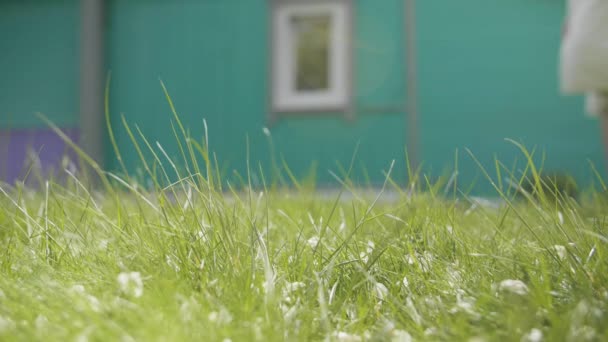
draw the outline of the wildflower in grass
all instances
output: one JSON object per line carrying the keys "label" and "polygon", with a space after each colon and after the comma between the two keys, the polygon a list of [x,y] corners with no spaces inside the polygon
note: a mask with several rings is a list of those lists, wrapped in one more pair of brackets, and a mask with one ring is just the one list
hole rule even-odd
{"label": "wildflower in grass", "polygon": [[564,260],[565,259],[567,255],[567,251],[565,247],[562,245],[554,245],[553,248],[560,259],[560,260]]}
{"label": "wildflower in grass", "polygon": [[524,342],[541,342],[543,339],[543,334],[541,330],[537,328],[533,328],[533,329],[522,337],[521,341]]}
{"label": "wildflower in grass", "polygon": [[181,302],[179,310],[182,321],[187,322],[194,320],[194,313],[200,311],[200,306],[196,299],[192,298],[187,298],[181,295],[177,295],[178,302]]}
{"label": "wildflower in grass", "polygon": [[400,330],[396,329],[398,330],[393,330],[391,334],[391,341],[394,342],[412,342],[413,340],[411,335],[407,332],[403,330]]}
{"label": "wildflower in grass", "polygon": [[406,276],[404,276],[402,281],[402,285],[407,289],[409,288],[409,282]]}
{"label": "wildflower in grass", "polygon": [[472,318],[476,320],[481,318],[480,314],[474,310],[474,306],[475,300],[471,297],[465,295],[465,291],[461,289],[457,289],[456,297],[457,301],[455,306],[449,312],[452,313],[463,312],[469,314]]}
{"label": "wildflower in grass", "polygon": [[208,316],[208,320],[211,322],[221,325],[229,324],[232,320],[233,318],[229,311],[225,308],[221,308],[219,311],[215,311],[211,312]]}
{"label": "wildflower in grass", "polygon": [[341,332],[336,332],[332,335],[336,341],[343,342],[355,342],[362,341],[362,339],[360,336],[340,331]]}
{"label": "wildflower in grass", "polygon": [[363,263],[367,264],[368,260],[369,260],[369,256],[373,253],[375,246],[374,242],[370,241],[368,241],[367,244],[366,251],[360,253],[360,258]]}
{"label": "wildflower in grass", "polygon": [[320,239],[318,238],[320,237],[314,236],[307,240],[308,245],[313,249],[315,249],[319,243]]}
{"label": "wildflower in grass", "polygon": [[0,333],[14,329],[16,326],[15,322],[9,318],[6,318],[2,316],[0,316]]}
{"label": "wildflower in grass", "polygon": [[[101,304],[99,300],[94,296],[86,293],[85,287],[79,284],[75,284],[70,288],[70,292],[76,295],[80,298],[86,301],[88,307],[86,309],[90,309],[89,308],[95,312],[101,312]],[[81,306],[80,309],[85,311],[85,307]]]}
{"label": "wildflower in grass", "polygon": [[568,336],[567,341],[597,341],[597,333],[594,328],[587,325],[577,327],[571,327]]}
{"label": "wildflower in grass", "polygon": [[35,320],[34,323],[36,329],[40,330],[45,328],[48,324],[48,320],[45,316],[41,315],[38,315]]}
{"label": "wildflower in grass", "polygon": [[374,289],[373,289],[375,297],[378,299],[382,301],[383,300],[388,296],[389,292],[386,286],[383,284],[379,282],[376,282],[374,285]]}
{"label": "wildflower in grass", "polygon": [[71,287],[70,291],[74,293],[83,294],[85,293],[85,289],[83,285],[77,284]]}
{"label": "wildflower in grass", "polygon": [[127,295],[137,298],[141,297],[143,294],[143,281],[139,272],[123,272],[118,275],[117,279],[121,292]]}
{"label": "wildflower in grass", "polygon": [[499,290],[503,292],[507,292],[519,295],[525,295],[529,292],[528,288],[525,283],[519,280],[508,279],[501,281],[501,282],[499,286]]}
{"label": "wildflower in grass", "polygon": [[446,229],[449,234],[452,235],[453,233],[453,226],[449,225],[446,225]]}
{"label": "wildflower in grass", "polygon": [[287,282],[283,288],[282,293],[283,300],[287,303],[292,303],[293,300],[292,295],[293,293],[306,286],[303,282]]}

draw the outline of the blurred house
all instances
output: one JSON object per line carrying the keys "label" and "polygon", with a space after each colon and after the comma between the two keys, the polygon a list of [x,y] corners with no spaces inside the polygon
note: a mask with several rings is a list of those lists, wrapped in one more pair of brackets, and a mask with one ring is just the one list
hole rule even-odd
{"label": "blurred house", "polygon": [[461,184],[483,181],[479,167],[466,152],[467,148],[495,176],[495,157],[516,174],[525,167],[522,153],[504,138],[511,138],[534,150],[538,161],[547,170],[567,172],[584,181],[592,178],[588,160],[600,167],[603,163],[597,123],[585,117],[581,99],[560,97],[557,84],[557,56],[564,7],[561,1],[499,0],[417,1],[414,13],[411,0],[193,0],[181,1],[139,0],[0,0],[0,179],[11,182],[24,176],[34,161],[45,169],[62,168],[61,158],[67,147],[35,113],[41,113],[62,128],[107,170],[121,170],[108,138],[104,114],[104,83],[111,72],[109,111],[113,131],[127,169],[134,173],[142,164],[121,119],[129,124],[141,144],[137,128],[156,149],[156,141],[178,165],[185,165],[174,135],[175,120],[159,81],[163,80],[184,126],[192,137],[202,143],[207,123],[209,148],[216,156],[220,172],[228,179],[246,175],[249,161],[253,182],[261,182],[260,165],[267,179],[281,174],[286,178],[286,165],[299,178],[313,175],[320,184],[336,182],[328,170],[342,177],[354,158],[352,177],[359,183],[380,184],[394,159],[393,177],[398,181],[406,180],[406,145],[410,159],[433,177],[452,172],[456,162]]}

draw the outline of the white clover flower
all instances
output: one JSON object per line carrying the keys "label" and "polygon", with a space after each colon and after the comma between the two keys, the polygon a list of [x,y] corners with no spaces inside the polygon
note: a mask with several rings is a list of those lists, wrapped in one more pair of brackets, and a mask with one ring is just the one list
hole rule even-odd
{"label": "white clover flower", "polygon": [[303,282],[287,282],[283,288],[282,291],[283,302],[284,301],[288,303],[292,302],[291,294],[306,286]]}
{"label": "white clover flower", "polygon": [[525,295],[529,292],[528,288],[525,283],[519,280],[508,279],[501,281],[501,282],[499,286],[499,290],[504,292],[508,292],[519,295]]}
{"label": "white clover flower", "polygon": [[103,239],[101,240],[100,240],[97,246],[98,249],[103,251],[108,249],[109,240],[107,239]]}
{"label": "white clover flower", "polygon": [[365,264],[367,264],[369,259],[369,257],[367,253],[365,252],[361,252],[359,256],[360,260]]}
{"label": "white clover flower", "polygon": [[343,342],[357,342],[362,340],[360,336],[343,332],[339,331],[341,332],[335,332],[333,335],[336,341]]}
{"label": "white clover flower", "polygon": [[42,315],[38,315],[35,320],[34,323],[36,329],[40,330],[46,327],[48,323],[48,319],[44,316]]}
{"label": "white clover flower", "polygon": [[289,282],[285,284],[284,291],[288,294],[295,291],[300,290],[298,289],[303,288],[306,286],[305,283],[301,282]]}
{"label": "white clover flower", "polygon": [[558,256],[560,260],[562,260],[566,259],[567,253],[567,252],[566,248],[562,245],[554,245],[553,248]]}
{"label": "white clover flower", "polygon": [[213,322],[221,325],[230,323],[233,319],[232,316],[228,310],[224,308],[220,308],[219,312],[215,311],[211,312],[208,316],[208,321]]}
{"label": "white clover flower", "polygon": [[119,284],[121,291],[125,294],[138,298],[143,295],[143,281],[139,272],[123,272],[118,275],[117,280]]}
{"label": "white clover flower", "polygon": [[449,225],[446,225],[446,229],[449,234],[452,235],[453,233],[453,226]]}
{"label": "white clover flower", "polygon": [[368,241],[366,250],[367,254],[372,254],[375,248],[375,243],[372,241]]}
{"label": "white clover flower", "polygon": [[16,326],[15,322],[9,318],[7,318],[0,316],[0,333],[6,331],[14,329]]}
{"label": "white clover flower", "polygon": [[407,332],[403,330],[393,330],[391,335],[391,342],[412,342],[413,340],[411,335]]}
{"label": "white clover flower", "polygon": [[315,249],[319,243],[320,239],[318,238],[320,237],[314,236],[307,240],[308,245],[313,249]]}
{"label": "white clover flower", "polygon": [[374,291],[374,295],[380,300],[384,300],[388,295],[389,292],[387,288],[384,284],[378,282],[376,283],[375,283],[373,291]]}
{"label": "white clover flower", "polygon": [[541,330],[537,328],[533,328],[530,332],[524,335],[521,340],[523,342],[541,342],[543,339],[543,335]]}

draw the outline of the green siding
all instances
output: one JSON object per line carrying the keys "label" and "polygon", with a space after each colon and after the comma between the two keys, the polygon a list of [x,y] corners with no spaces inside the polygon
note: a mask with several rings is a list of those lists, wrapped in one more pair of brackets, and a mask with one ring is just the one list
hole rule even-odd
{"label": "green siding", "polygon": [[[111,104],[118,144],[123,152],[129,168],[135,168],[139,164],[137,156],[119,120],[119,114],[123,114],[128,122],[139,126],[148,139],[159,142],[174,156],[178,156],[174,137],[170,128],[171,112],[159,85],[159,77],[167,85],[180,116],[194,137],[203,137],[203,118],[208,122],[211,149],[216,152],[224,171],[229,175],[235,170],[242,175],[246,173],[247,149],[246,137],[249,137],[251,164],[255,170],[260,162],[269,176],[271,163],[269,143],[262,131],[267,119],[269,36],[268,28],[269,10],[267,1],[207,0],[175,3],[155,1],[117,1],[110,2],[108,33],[108,64],[113,74]],[[318,163],[319,183],[332,181],[327,169],[338,171],[337,163],[348,166],[357,143],[361,144],[357,156],[375,183],[382,181],[382,170],[387,168],[394,157],[403,165],[405,124],[398,107],[395,113],[360,114],[355,122],[347,122],[336,114],[304,116],[283,119],[271,128],[277,161],[283,157],[298,176],[305,176],[314,161]],[[356,1],[356,102],[358,110],[399,105],[403,100],[402,3],[398,0],[378,2]],[[362,167],[357,167],[357,177],[362,182],[365,173]]]}
{"label": "green siding", "polygon": [[44,125],[36,116],[37,111],[42,113],[57,124],[63,126],[73,126],[77,124],[78,115],[79,21],[79,6],[76,0],[55,1],[29,0],[25,1],[7,0],[0,1],[0,77],[0,128],[15,128],[32,127]]}
{"label": "green siding", "polygon": [[562,2],[549,0],[532,1],[526,0],[470,0],[454,2],[434,0],[424,0],[418,4],[421,113],[421,144],[427,172],[442,173],[454,158],[455,148],[460,150],[460,172],[463,183],[469,183],[481,173],[463,149],[468,148],[492,171],[494,155],[510,167],[517,158],[521,170],[523,157],[516,147],[503,139],[510,138],[523,142],[531,149],[536,147],[539,163],[542,152],[546,153],[545,169],[549,170],[568,171],[580,180],[589,181],[591,170],[586,160],[591,159],[601,170],[603,166],[599,132],[597,121],[584,116],[581,98],[562,98],[558,91],[558,54],[561,24],[564,10]]}
{"label": "green siding", "polygon": [[[517,159],[521,168],[523,158],[520,152],[503,138],[513,138],[547,154],[546,169],[572,172],[579,180],[589,179],[588,159],[600,166],[602,162],[597,122],[584,117],[581,98],[562,98],[557,91],[557,56],[563,5],[553,0],[468,0],[456,2],[427,0],[418,2],[419,71],[421,156],[425,171],[436,177],[452,170],[455,149],[460,151],[459,168],[462,184],[472,183],[481,172],[463,150],[468,147],[487,167],[492,168],[494,155],[510,167]],[[256,170],[259,162],[270,175],[271,150],[262,129],[266,124],[268,99],[269,17],[268,1],[211,0],[172,2],[115,0],[110,2],[108,29],[108,67],[113,73],[111,107],[118,142],[130,170],[140,164],[118,116],[122,113],[129,123],[138,125],[151,141],[159,141],[172,156],[178,156],[176,144],[170,128],[171,114],[158,82],[160,77],[167,85],[182,119],[193,136],[203,137],[203,119],[207,119],[212,150],[216,152],[225,174],[245,173],[248,136],[251,166]],[[373,183],[380,183],[392,158],[397,160],[396,178],[404,178],[405,115],[403,111],[405,63],[403,44],[403,0],[366,1],[355,2],[355,122],[347,122],[338,115],[315,115],[284,118],[271,128],[276,158],[284,158],[299,177],[305,175],[315,160],[318,164],[318,181],[324,183],[332,181],[327,169],[338,171],[337,162],[346,168],[359,142],[356,179],[363,182],[367,171]],[[487,192],[489,184],[481,180],[478,191]]]}

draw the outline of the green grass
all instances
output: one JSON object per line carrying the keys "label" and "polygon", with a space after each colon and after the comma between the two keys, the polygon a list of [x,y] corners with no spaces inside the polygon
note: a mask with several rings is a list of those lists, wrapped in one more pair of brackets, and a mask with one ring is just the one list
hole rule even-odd
{"label": "green grass", "polygon": [[[353,341],[417,340],[472,341],[608,340],[607,200],[603,193],[589,190],[576,200],[565,195],[533,164],[531,155],[520,146],[529,163],[518,178],[497,162],[495,179],[480,165],[501,202],[488,206],[458,191],[457,172],[442,183],[430,184],[413,170],[406,190],[392,182],[389,170],[384,187],[372,195],[349,182],[348,171],[337,179],[347,193],[321,194],[293,177],[286,167],[282,170],[293,183],[289,190],[276,184],[276,179],[262,180],[265,186],[254,190],[247,174],[239,186],[223,183],[205,141],[197,143],[190,139],[176,114],[174,130],[179,143],[181,170],[162,148],[147,141],[143,135],[125,125],[141,158],[149,186],[142,186],[126,171],[119,175],[106,172],[72,144],[92,172],[68,173],[64,181],[38,179],[39,187],[0,185],[0,340],[39,340],[242,341],[310,340]],[[389,191],[394,195],[392,201],[382,197]],[[512,186],[503,183],[505,174]]]}
{"label": "green grass", "polygon": [[[401,194],[398,200],[384,200],[357,193],[342,199],[338,193],[328,199],[310,191],[260,190],[222,191],[202,176],[186,177],[171,186],[147,189],[109,176],[106,189],[86,186],[73,176],[61,184],[50,182],[35,190],[4,185],[0,194],[0,340],[195,340],[391,340],[478,340],[515,341],[540,332],[545,340],[604,340],[608,337],[606,313],[608,297],[605,201],[597,194],[577,201],[562,197],[516,199],[505,193],[500,206],[481,206],[463,196],[451,198],[420,190]],[[506,280],[519,280],[521,288],[511,288]]]}

